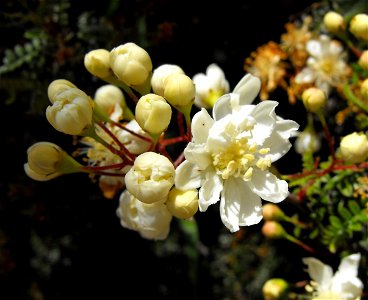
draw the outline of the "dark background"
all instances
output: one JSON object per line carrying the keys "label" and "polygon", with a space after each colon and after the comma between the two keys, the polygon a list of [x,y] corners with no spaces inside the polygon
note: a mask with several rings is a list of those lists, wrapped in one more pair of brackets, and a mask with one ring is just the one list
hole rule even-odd
{"label": "dark background", "polygon": [[[96,184],[92,184],[89,178],[82,174],[70,175],[47,182],[34,182],[24,174],[23,165],[27,161],[26,149],[37,141],[55,142],[67,150],[73,150],[72,138],[56,132],[48,123],[44,115],[44,109],[47,104],[46,93],[47,84],[57,78],[66,78],[90,94],[102,83],[93,77],[84,69],[82,56],[86,51],[98,48],[110,48],[131,41],[143,46],[151,56],[154,67],[167,62],[180,65],[189,76],[204,71],[209,64],[215,62],[223,68],[232,89],[245,73],[243,69],[244,59],[259,46],[271,40],[278,41],[290,16],[301,12],[313,2],[284,0],[270,1],[253,0],[249,1],[141,1],[73,1],[68,10],[68,19],[65,26],[47,21],[47,9],[44,16],[39,8],[45,1],[2,1],[0,25],[0,57],[5,56],[5,50],[27,41],[22,34],[31,26],[46,28],[49,35],[48,49],[44,54],[47,59],[42,68],[25,66],[26,74],[18,70],[0,76],[1,133],[2,158],[0,182],[0,299],[51,299],[196,299],[224,299],[236,299],[216,296],[213,289],[223,284],[220,279],[212,276],[213,268],[214,250],[218,245],[219,234],[225,232],[216,207],[210,208],[208,213],[197,215],[200,239],[209,254],[199,254],[197,287],[193,285],[188,278],[189,261],[183,249],[187,241],[181,235],[175,233],[179,227],[173,222],[171,242],[154,242],[142,239],[138,233],[122,228],[115,213],[119,199],[105,200]],[[85,11],[90,12],[90,39],[67,38],[68,34],[77,31],[77,18]],[[8,14],[28,15],[33,9],[41,20],[25,20],[21,23],[14,23]],[[16,98],[9,102],[8,81],[14,79],[25,79],[26,85],[19,84],[15,89]],[[257,225],[248,232],[259,232],[261,225]],[[66,1],[50,1],[50,5],[56,5]],[[291,261],[294,248],[288,245]],[[100,28],[106,24],[106,36]],[[256,299],[255,295],[243,299]],[[174,250],[169,250],[170,245],[176,246]],[[43,58],[35,57],[34,62]],[[36,76],[29,76],[32,71]]]}

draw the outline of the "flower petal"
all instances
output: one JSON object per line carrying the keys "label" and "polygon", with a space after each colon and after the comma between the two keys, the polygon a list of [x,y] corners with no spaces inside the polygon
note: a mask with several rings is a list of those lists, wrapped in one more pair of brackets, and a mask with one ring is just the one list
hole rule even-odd
{"label": "flower petal", "polygon": [[198,144],[190,142],[187,146],[184,151],[185,159],[191,163],[196,164],[200,170],[203,170],[207,168],[207,167],[211,162],[212,161],[209,154],[205,149],[206,145],[207,144]]}
{"label": "flower petal", "polygon": [[175,187],[182,190],[186,190],[199,188],[201,184],[201,173],[196,165],[193,164],[187,161],[185,161],[179,165],[176,169],[175,178]]}
{"label": "flower petal", "polygon": [[248,182],[249,187],[253,192],[265,200],[275,203],[281,202],[283,200],[289,195],[288,189],[288,185],[285,180],[281,180],[271,173],[267,171],[263,171],[256,168],[254,168],[252,175],[252,180]]}
{"label": "flower petal", "polygon": [[248,226],[256,224],[260,222],[262,218],[262,208],[261,199],[251,191],[243,180],[239,178],[230,178],[224,182],[224,188],[221,194],[220,211],[221,218],[225,226],[232,232],[239,230],[239,226]]}
{"label": "flower petal", "polygon": [[277,160],[287,153],[291,147],[291,143],[289,142],[289,138],[294,135],[294,134],[299,127],[299,124],[291,120],[278,120],[274,129],[270,137],[266,139],[263,145],[264,148],[268,148],[271,150],[268,154],[273,162]]}
{"label": "flower petal", "polygon": [[[226,94],[222,96],[216,101],[214,106],[213,108],[213,112],[212,112],[214,120],[219,120],[225,116],[232,113],[231,98],[233,97],[234,99],[234,95],[230,94]],[[235,97],[240,97],[238,96],[237,96]]]}
{"label": "flower petal", "polygon": [[208,113],[206,109],[202,108],[201,111],[197,112],[194,116],[192,120],[191,131],[192,129],[193,141],[196,143],[205,143],[207,140],[209,130],[212,126],[214,123],[214,121]]}
{"label": "flower petal", "polygon": [[302,259],[303,263],[307,265],[308,267],[307,271],[312,280],[316,281],[318,284],[318,291],[321,292],[325,291],[329,291],[329,286],[332,278],[333,272],[331,267],[322,263],[321,261],[312,257],[307,257],[309,258],[304,258]]}
{"label": "flower petal", "polygon": [[253,136],[252,141],[259,145],[263,145],[264,141],[269,137],[270,137],[274,129],[276,122],[276,117],[275,108],[278,104],[278,102],[269,100],[265,100],[256,105],[253,110],[250,114],[256,120],[255,125],[252,131]]}
{"label": "flower petal", "polygon": [[218,202],[220,198],[220,194],[223,188],[223,184],[221,179],[220,178],[216,173],[214,170],[208,169],[205,175],[204,182],[200,190],[199,191],[199,210],[203,212],[204,211],[206,211],[209,206]]}
{"label": "flower petal", "polygon": [[259,78],[254,76],[250,74],[246,74],[239,82],[236,86],[233,91],[233,93],[238,94],[240,95],[240,99],[239,104],[242,105],[246,105],[252,103],[254,99],[255,99],[259,92],[261,87],[261,82]]}

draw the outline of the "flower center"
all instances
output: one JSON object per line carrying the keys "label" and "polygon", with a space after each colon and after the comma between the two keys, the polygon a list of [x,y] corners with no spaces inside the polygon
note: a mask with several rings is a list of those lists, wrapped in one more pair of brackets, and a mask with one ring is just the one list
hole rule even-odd
{"label": "flower center", "polygon": [[334,66],[334,62],[333,60],[329,58],[326,58],[322,60],[320,64],[320,67],[323,73],[330,75],[332,73],[333,73]]}
{"label": "flower center", "polygon": [[228,147],[221,151],[212,154],[213,162],[217,174],[221,176],[225,180],[232,176],[235,177],[240,177],[247,182],[251,179],[254,167],[257,167],[264,171],[271,165],[271,159],[267,155],[271,149],[265,148],[258,149],[257,143],[249,143],[249,139],[245,137],[241,137],[239,138],[233,137]]}

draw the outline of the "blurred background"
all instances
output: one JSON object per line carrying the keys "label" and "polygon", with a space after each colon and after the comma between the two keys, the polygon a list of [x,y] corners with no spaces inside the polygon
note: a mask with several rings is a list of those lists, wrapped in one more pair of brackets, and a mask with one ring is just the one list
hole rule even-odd
{"label": "blurred background", "polygon": [[[261,286],[267,278],[294,274],[295,281],[304,280],[298,247],[283,241],[267,242],[260,233],[261,224],[230,234],[221,222],[217,206],[211,207],[207,213],[196,215],[200,243],[194,243],[188,230],[174,221],[169,238],[161,242],[148,241],[140,237],[138,233],[122,228],[116,215],[118,197],[107,201],[99,189],[85,174],[68,175],[48,182],[36,182],[24,175],[23,164],[27,161],[26,151],[34,142],[45,141],[54,142],[70,152],[74,149],[73,138],[56,132],[45,118],[45,109],[48,105],[47,86],[53,79],[64,78],[74,83],[90,95],[103,83],[85,70],[82,59],[88,51],[99,48],[111,49],[126,42],[134,42],[146,49],[151,56],[154,68],[164,63],[178,64],[190,77],[205,70],[208,65],[215,62],[223,69],[232,89],[245,73],[243,67],[245,58],[259,46],[271,40],[278,41],[281,33],[285,31],[284,24],[310,6],[314,1],[298,0],[262,1],[258,0],[217,2],[211,1],[125,0],[88,1],[6,0],[0,2],[0,59],[0,84],[2,169],[0,180],[0,300],[47,299],[142,299],[146,297],[161,299],[261,299]],[[293,171],[294,165],[289,161],[283,165],[285,171]],[[284,110],[281,99],[281,115],[292,114],[288,110]]]}

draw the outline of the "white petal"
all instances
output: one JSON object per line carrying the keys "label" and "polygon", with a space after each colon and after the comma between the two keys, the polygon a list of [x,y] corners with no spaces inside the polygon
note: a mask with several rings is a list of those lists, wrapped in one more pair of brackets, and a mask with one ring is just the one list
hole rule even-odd
{"label": "white petal", "polygon": [[359,278],[355,277],[349,277],[347,274],[339,273],[333,277],[331,287],[330,286],[331,292],[332,292],[339,295],[345,299],[357,299],[361,296],[363,288],[363,284]]}
{"label": "white petal", "polygon": [[329,291],[329,288],[331,281],[333,273],[332,268],[329,266],[324,264],[320,261],[319,260],[312,257],[307,257],[309,258],[304,258],[302,259],[303,263],[307,265],[308,267],[307,271],[310,275],[311,279],[317,282],[319,286],[318,288],[319,292],[328,291]]}
{"label": "white petal", "polygon": [[337,271],[345,274],[348,276],[352,277],[356,277],[358,273],[359,262],[361,257],[360,253],[357,253],[344,257],[342,260]]}
{"label": "white petal", "polygon": [[291,120],[280,120],[276,122],[274,130],[269,138],[264,142],[263,147],[270,149],[269,155],[272,161],[273,162],[277,160],[287,153],[291,147],[291,143],[289,142],[289,138],[294,135],[299,127],[299,124]]}
{"label": "white petal", "polygon": [[223,188],[223,184],[221,179],[220,178],[215,172],[215,171],[210,169],[206,172],[203,185],[199,191],[199,210],[203,212],[204,211],[206,211],[209,206],[218,202],[220,198],[220,194]]}
{"label": "white petal", "polygon": [[213,112],[212,112],[214,120],[219,120],[225,116],[232,113],[231,100],[232,94],[226,94],[222,96],[215,102],[215,104],[213,108]]}
{"label": "white petal", "polygon": [[221,194],[220,211],[221,218],[225,226],[232,232],[239,230],[239,226],[248,226],[256,224],[260,222],[262,218],[262,208],[261,199],[251,191],[243,180],[238,178],[230,178],[224,182],[224,188]]}
{"label": "white petal", "polygon": [[259,78],[254,76],[250,74],[246,74],[239,82],[236,86],[233,91],[233,93],[241,95],[240,96],[240,100],[239,104],[242,105],[246,105],[252,103],[254,99],[255,99],[259,92],[261,87],[261,82]]}
{"label": "white petal", "polygon": [[289,195],[288,189],[288,185],[285,180],[281,180],[271,173],[267,171],[263,171],[256,168],[254,168],[252,175],[252,180],[248,182],[249,187],[253,192],[265,200],[275,203],[281,202],[283,200]]}
{"label": "white petal", "polygon": [[186,148],[185,147],[184,153],[186,160],[198,166],[199,169],[202,170],[206,169],[208,165],[212,162],[211,158],[209,154],[206,150],[206,144],[203,144],[189,143]]}
{"label": "white petal", "polygon": [[256,121],[254,128],[252,131],[253,136],[252,141],[258,144],[258,145],[262,145],[268,137],[270,137],[274,129],[276,123],[276,119],[275,108],[279,103],[275,101],[265,100],[256,105],[253,110],[250,114]]}
{"label": "white petal", "polygon": [[193,141],[196,143],[205,143],[207,140],[209,130],[212,126],[214,123],[214,121],[208,113],[206,109],[202,108],[201,111],[197,112],[194,116],[192,120],[191,131],[192,129]]}
{"label": "white petal", "polygon": [[320,41],[316,40],[311,40],[307,42],[306,47],[307,50],[309,54],[315,57],[322,57],[322,46]]}
{"label": "white petal", "polygon": [[296,76],[295,78],[295,82],[298,84],[311,83],[313,83],[316,77],[316,75],[313,69],[307,67],[307,68],[302,69]]}
{"label": "white petal", "polygon": [[175,178],[175,184],[176,188],[183,190],[195,189],[200,187],[201,181],[201,174],[197,166],[188,162],[189,161],[185,161],[179,165],[176,169]]}

